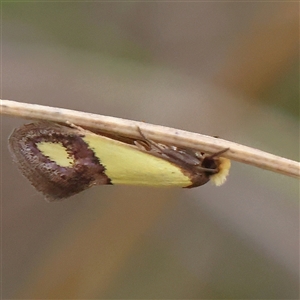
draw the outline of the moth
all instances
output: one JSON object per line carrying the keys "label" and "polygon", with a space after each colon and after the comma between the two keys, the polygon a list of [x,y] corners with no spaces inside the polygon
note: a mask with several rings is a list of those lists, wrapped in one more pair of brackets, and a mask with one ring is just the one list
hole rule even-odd
{"label": "moth", "polygon": [[208,154],[184,148],[158,143],[148,139],[138,127],[140,138],[134,139],[96,133],[80,127],[43,121],[23,125],[19,128],[15,129],[9,138],[9,148],[14,161],[24,175],[38,191],[43,193],[48,201],[53,201],[67,198],[95,185],[112,185],[116,184],[150,186],[172,186],[190,188],[200,186],[210,181],[218,186],[224,183],[229,172],[230,166],[230,160],[220,156],[229,149],[212,154]]}

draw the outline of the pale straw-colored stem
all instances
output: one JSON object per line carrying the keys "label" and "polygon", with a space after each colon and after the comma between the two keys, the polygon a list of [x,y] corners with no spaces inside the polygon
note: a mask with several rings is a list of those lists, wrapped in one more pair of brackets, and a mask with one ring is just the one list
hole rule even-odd
{"label": "pale straw-colored stem", "polygon": [[56,122],[69,122],[82,127],[134,138],[140,138],[138,126],[146,137],[159,143],[189,148],[209,153],[214,153],[229,148],[222,156],[244,163],[296,178],[300,178],[300,163],[256,149],[221,139],[204,135],[147,123],[100,115],[65,109],[39,105],[24,103],[7,100],[0,100],[0,104],[1,114],[35,120],[44,120]]}

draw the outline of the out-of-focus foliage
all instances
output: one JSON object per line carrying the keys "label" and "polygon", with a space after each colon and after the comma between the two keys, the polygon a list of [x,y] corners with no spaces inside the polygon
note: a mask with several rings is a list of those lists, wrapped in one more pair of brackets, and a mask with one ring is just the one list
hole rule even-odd
{"label": "out-of-focus foliage", "polygon": [[[2,98],[11,100],[55,106],[139,120],[219,136],[293,159],[299,159],[299,14],[298,3],[220,2],[172,2],[168,3],[122,2],[8,2],[2,2]],[[209,184],[197,189],[159,189],[110,186],[96,187],[61,203],[46,204],[43,199],[18,172],[12,163],[7,148],[7,138],[12,129],[25,121],[2,117],[2,275],[2,298],[48,298],[91,299],[112,298],[275,299],[299,299],[299,186],[297,180],[247,166],[234,163],[227,184],[217,189]]]}

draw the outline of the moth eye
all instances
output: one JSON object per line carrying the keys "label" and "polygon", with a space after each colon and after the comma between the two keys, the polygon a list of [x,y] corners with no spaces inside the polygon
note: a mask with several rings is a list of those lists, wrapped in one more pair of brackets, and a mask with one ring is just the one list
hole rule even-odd
{"label": "moth eye", "polygon": [[[208,169],[215,170],[219,167],[218,166],[216,160],[210,157],[205,157],[202,162],[202,165],[201,166]],[[211,173],[210,171],[209,173]]]}

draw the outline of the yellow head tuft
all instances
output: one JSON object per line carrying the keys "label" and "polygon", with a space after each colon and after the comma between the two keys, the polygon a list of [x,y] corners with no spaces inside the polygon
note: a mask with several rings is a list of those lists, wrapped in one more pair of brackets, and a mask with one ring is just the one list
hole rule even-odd
{"label": "yellow head tuft", "polygon": [[219,172],[215,174],[211,175],[210,174],[210,179],[213,184],[217,186],[219,186],[223,184],[226,180],[227,176],[228,176],[230,167],[231,167],[231,162],[229,159],[222,157],[220,157],[218,158],[219,162],[219,167],[218,165]]}

